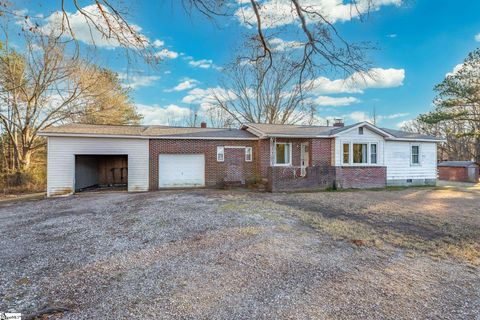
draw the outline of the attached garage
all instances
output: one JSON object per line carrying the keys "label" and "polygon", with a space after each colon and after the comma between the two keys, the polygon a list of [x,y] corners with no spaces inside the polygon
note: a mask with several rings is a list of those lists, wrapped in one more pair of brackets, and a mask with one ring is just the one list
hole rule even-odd
{"label": "attached garage", "polygon": [[160,154],[158,160],[159,184],[159,188],[190,187],[201,187],[205,186],[205,158],[204,154]]}

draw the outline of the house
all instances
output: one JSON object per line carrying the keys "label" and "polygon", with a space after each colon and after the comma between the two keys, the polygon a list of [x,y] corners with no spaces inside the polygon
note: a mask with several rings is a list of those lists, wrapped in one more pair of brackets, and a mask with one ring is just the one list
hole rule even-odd
{"label": "house", "polygon": [[244,124],[240,129],[207,128],[205,123],[196,128],[161,126],[126,126],[71,124],[47,128],[40,133],[48,139],[47,196],[73,193],[86,187],[97,185],[127,185],[130,192],[180,187],[213,187],[232,182],[243,184],[266,179],[270,191],[334,187],[341,188],[374,188],[389,185],[435,185],[437,173],[436,144],[444,140],[440,138],[378,127],[366,122],[345,126],[338,120],[333,126],[284,125],[264,124]]}
{"label": "house", "polygon": [[438,176],[440,180],[456,181],[463,182],[470,182],[475,183],[479,182],[479,166],[475,162],[471,161],[445,161],[438,164]]}

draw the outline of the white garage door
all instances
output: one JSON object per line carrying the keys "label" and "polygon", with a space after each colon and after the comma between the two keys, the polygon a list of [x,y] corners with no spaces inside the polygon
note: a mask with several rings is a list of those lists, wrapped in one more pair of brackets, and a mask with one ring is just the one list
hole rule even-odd
{"label": "white garage door", "polygon": [[205,185],[205,160],[203,154],[159,154],[159,188],[172,187],[197,187]]}

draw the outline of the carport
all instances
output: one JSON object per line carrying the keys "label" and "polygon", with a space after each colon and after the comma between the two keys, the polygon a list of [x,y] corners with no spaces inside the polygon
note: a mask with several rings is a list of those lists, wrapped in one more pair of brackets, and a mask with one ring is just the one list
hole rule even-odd
{"label": "carport", "polygon": [[128,155],[75,155],[75,192],[97,188],[128,188]]}

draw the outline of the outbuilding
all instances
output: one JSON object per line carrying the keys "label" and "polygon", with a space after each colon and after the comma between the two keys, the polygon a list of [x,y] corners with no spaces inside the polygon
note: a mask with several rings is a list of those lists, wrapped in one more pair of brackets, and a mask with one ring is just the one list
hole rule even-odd
{"label": "outbuilding", "polygon": [[443,180],[465,182],[470,182],[475,183],[479,182],[479,166],[475,162],[471,161],[445,161],[438,164],[438,172],[439,180]]}

